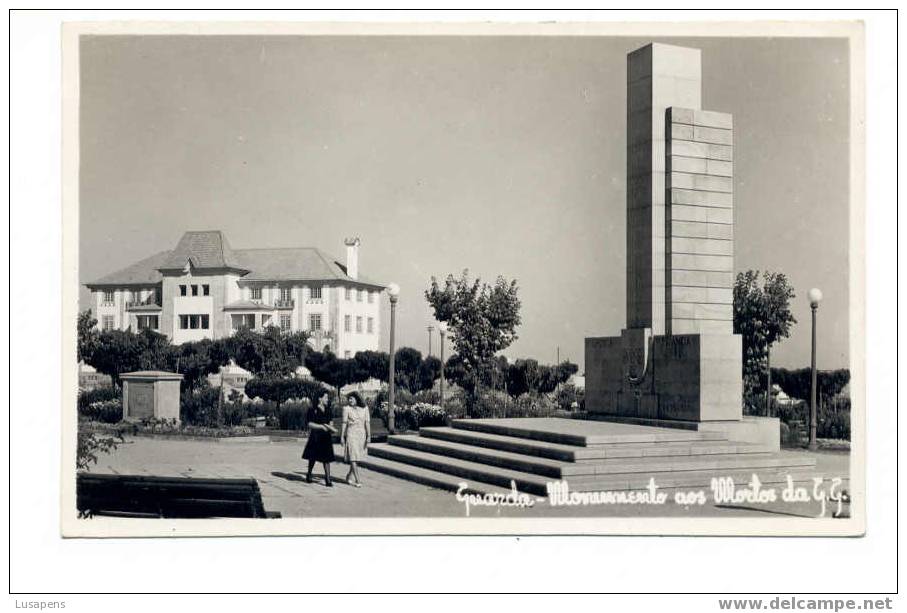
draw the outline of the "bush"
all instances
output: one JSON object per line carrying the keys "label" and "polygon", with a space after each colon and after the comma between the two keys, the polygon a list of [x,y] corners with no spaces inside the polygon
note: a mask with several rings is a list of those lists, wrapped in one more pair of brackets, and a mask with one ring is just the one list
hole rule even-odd
{"label": "bush", "polygon": [[413,395],[414,402],[436,405],[440,405],[440,394],[438,391],[430,390],[422,390]]}
{"label": "bush", "polygon": [[121,399],[117,399],[95,401],[88,405],[84,410],[80,410],[80,414],[89,420],[107,423],[117,423],[122,420],[123,408]]}
{"label": "bush", "polygon": [[206,426],[211,427],[220,425],[219,413],[219,388],[209,387],[192,392],[186,391],[181,395],[180,408],[180,417],[182,422],[188,425]]}
{"label": "bush", "polygon": [[550,396],[542,394],[533,394],[527,393],[518,397],[515,401],[512,407],[508,407],[507,417],[544,417],[555,416],[559,408],[557,404]]}
{"label": "bush", "polygon": [[278,416],[279,429],[283,430],[304,430],[308,424],[306,419],[310,405],[308,401],[301,401],[299,402],[289,402],[281,405]]}
{"label": "bush", "polygon": [[516,403],[506,392],[483,388],[477,391],[475,402],[470,415],[474,418],[481,418],[504,417],[506,411],[506,416],[511,416],[510,412]]}
{"label": "bush", "polygon": [[[846,398],[820,404],[817,408],[817,438],[850,440],[851,433],[850,426],[850,401]],[[807,402],[800,401],[789,405],[776,405],[777,413],[783,424],[789,425],[795,422],[799,422],[801,427],[808,432],[809,424],[809,406]],[[795,430],[792,426],[790,430]]]}
{"label": "bush", "polygon": [[89,390],[80,390],[78,396],[78,409],[81,414],[93,403],[121,399],[121,391],[115,387],[107,386]]}
{"label": "bush", "polygon": [[[424,403],[415,403],[408,406],[395,406],[395,430],[416,430],[422,427],[443,426],[447,424],[447,414],[440,406]],[[386,402],[378,406],[375,416],[380,418],[387,426],[388,420],[388,406]]]}
{"label": "bush", "polygon": [[[395,406],[408,406],[414,404],[415,400],[414,395],[404,388],[397,386],[395,389]],[[388,403],[388,394],[387,390],[381,390],[377,395],[375,401],[376,405],[380,407],[382,403]]]}
{"label": "bush", "polygon": [[[572,384],[567,383],[560,386],[554,395],[554,400],[560,409],[569,411],[576,410],[582,410],[584,407],[584,388],[577,388]],[[574,408],[574,402],[576,405]]]}

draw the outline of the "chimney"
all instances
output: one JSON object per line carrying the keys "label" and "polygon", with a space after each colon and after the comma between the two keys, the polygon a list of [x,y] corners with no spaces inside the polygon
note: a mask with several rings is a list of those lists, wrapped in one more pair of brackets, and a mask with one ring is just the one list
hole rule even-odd
{"label": "chimney", "polygon": [[357,237],[344,239],[344,243],[347,249],[346,256],[346,261],[347,275],[353,279],[358,279],[358,261],[359,247],[361,243],[360,239]]}

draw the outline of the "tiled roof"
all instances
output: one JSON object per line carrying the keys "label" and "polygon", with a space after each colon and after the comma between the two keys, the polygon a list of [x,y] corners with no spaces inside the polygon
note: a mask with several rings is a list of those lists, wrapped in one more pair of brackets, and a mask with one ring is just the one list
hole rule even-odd
{"label": "tiled roof", "polygon": [[85,284],[90,287],[97,285],[151,285],[160,283],[162,276],[158,269],[169,257],[172,251],[167,250],[144,259],[128,267],[107,275],[95,281]]}
{"label": "tiled roof", "polygon": [[320,281],[325,282],[336,281],[354,283],[383,289],[384,284],[361,276],[354,280],[346,274],[346,267],[319,249],[309,247],[293,248],[232,249],[221,231],[201,232],[186,232],[174,250],[161,252],[119,271],[107,275],[96,281],[85,284],[89,286],[111,286],[160,283],[162,276],[159,269],[169,270],[182,269],[188,259],[195,268],[223,268],[249,272],[241,276],[241,281],[263,282],[282,281]]}
{"label": "tiled roof", "polygon": [[224,234],[220,231],[187,231],[182,237],[177,245],[161,268],[166,269],[182,269],[188,260],[196,268],[237,269],[246,270],[238,262]]}
{"label": "tiled roof", "polygon": [[355,282],[382,288],[382,284],[360,277],[354,280],[347,275],[345,267],[317,248],[267,248],[238,250],[234,252],[245,267],[250,273],[242,277],[241,281],[326,281],[335,280]]}

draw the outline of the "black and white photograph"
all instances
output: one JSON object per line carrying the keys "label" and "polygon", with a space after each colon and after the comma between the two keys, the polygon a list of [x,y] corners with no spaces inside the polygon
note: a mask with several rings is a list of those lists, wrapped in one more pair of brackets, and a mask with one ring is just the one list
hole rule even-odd
{"label": "black and white photograph", "polygon": [[64,423],[61,516],[63,536],[306,534],[541,534],[860,535],[865,530],[862,186],[861,27],[842,23],[823,34],[766,26],[748,34],[624,35],[552,29],[422,33],[266,31],[262,27],[177,29],[68,24],[64,32],[66,115],[73,123],[63,171],[73,178],[63,203],[70,216],[63,248],[73,271],[65,288]]}

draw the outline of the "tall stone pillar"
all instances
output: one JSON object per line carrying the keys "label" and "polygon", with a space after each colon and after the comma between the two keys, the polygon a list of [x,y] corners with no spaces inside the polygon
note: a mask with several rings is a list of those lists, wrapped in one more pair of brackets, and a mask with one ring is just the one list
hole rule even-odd
{"label": "tall stone pillar", "polygon": [[586,338],[586,405],[589,412],[624,419],[666,422],[733,422],[742,420],[742,349],[740,335],[733,335],[733,125],[731,115],[701,110],[701,51],[695,49],[652,43],[627,55],[627,326],[618,337]]}

